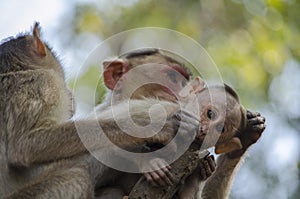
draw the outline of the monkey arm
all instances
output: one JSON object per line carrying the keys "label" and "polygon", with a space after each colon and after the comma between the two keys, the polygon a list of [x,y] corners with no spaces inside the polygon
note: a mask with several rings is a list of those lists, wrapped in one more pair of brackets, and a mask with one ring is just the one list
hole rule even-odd
{"label": "monkey arm", "polygon": [[[10,165],[17,166],[28,166],[34,163],[48,162],[51,161],[69,157],[82,153],[87,152],[87,150],[82,143],[79,136],[76,132],[76,127],[74,123],[70,121],[59,125],[53,122],[47,122],[48,125],[39,126],[39,128],[31,130],[30,132],[20,134],[9,139],[8,146],[8,158]],[[90,136],[85,137],[88,139]]]}
{"label": "monkey arm", "polygon": [[220,155],[217,161],[217,167],[215,172],[207,181],[203,189],[202,195],[201,199],[208,199],[212,198],[219,199],[223,199],[228,197],[235,173],[242,161],[244,155],[247,150],[252,144],[256,143],[261,136],[266,126],[265,123],[265,118],[258,113],[247,111],[247,124],[245,129],[237,134],[236,136],[240,138],[241,142],[242,142],[243,148],[229,153]]}
{"label": "monkey arm", "polygon": [[[114,114],[116,114],[118,115],[118,120],[126,126],[126,121],[128,121],[128,115],[124,111],[123,104],[119,105],[116,105],[114,113],[110,110],[105,111],[96,118],[76,121],[69,121],[61,124],[57,124],[52,121],[48,121],[27,133],[20,134],[9,139],[8,148],[8,157],[10,165],[19,166],[28,166],[34,163],[41,163],[70,157],[87,152],[86,146],[93,150],[94,148],[96,150],[110,146],[106,138],[108,138],[114,143],[121,147],[142,145],[146,142],[150,142],[166,144],[171,140],[177,131],[177,125],[174,125],[174,118],[169,116],[162,130],[163,133],[158,133],[151,137],[147,138],[150,132],[135,132],[145,134],[144,138],[139,138],[129,135],[120,128],[114,119]],[[141,108],[139,107],[145,104],[141,103],[135,102],[130,106],[133,106],[135,111],[131,112],[131,117],[134,118],[134,122],[141,124],[149,124],[151,121],[146,108]],[[168,102],[169,108],[166,114],[171,115],[176,111],[178,106]],[[153,110],[155,114],[159,115],[162,111],[158,108],[157,110]],[[148,106],[150,106],[152,102],[148,102]],[[154,125],[156,124],[154,120]],[[102,130],[98,127],[100,126]]]}
{"label": "monkey arm", "polygon": [[247,123],[245,128],[236,134],[236,138],[237,136],[241,141],[242,145],[242,149],[234,151],[228,154],[231,158],[241,157],[247,150],[250,146],[258,141],[264,131],[266,127],[265,121],[265,117],[261,116],[261,114],[257,112],[254,112],[247,110]]}
{"label": "monkey arm", "polygon": [[201,198],[202,199],[212,199],[210,198],[218,199],[224,199],[228,197],[230,189],[232,184],[232,180],[234,177],[235,172],[241,159],[241,157],[233,159],[228,158],[226,154],[223,154],[218,157],[216,170],[210,178],[206,181],[202,191]]}
{"label": "monkey arm", "polygon": [[216,164],[213,155],[208,155],[202,158],[201,158],[197,167],[193,172],[186,180],[183,185],[181,185],[178,191],[175,196],[177,196],[174,198],[197,198],[197,194],[201,192],[206,181],[213,173],[215,170]]}

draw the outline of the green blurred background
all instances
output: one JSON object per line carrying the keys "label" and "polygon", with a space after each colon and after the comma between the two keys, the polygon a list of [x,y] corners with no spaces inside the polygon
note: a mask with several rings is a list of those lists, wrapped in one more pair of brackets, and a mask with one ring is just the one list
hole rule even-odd
{"label": "green blurred background", "polygon": [[[94,1],[90,0],[66,1],[46,1],[42,3],[32,0],[26,3],[19,1],[4,2],[0,0],[0,4],[6,8],[0,20],[2,37],[14,34],[19,30],[17,26],[28,30],[33,20],[39,20],[44,28],[45,36],[63,60],[70,87],[75,89],[79,116],[89,112],[94,105],[94,100],[84,94],[99,80],[99,66],[93,65],[83,70],[79,69],[91,51],[102,41],[117,33],[133,28],[148,27],[162,27],[178,31],[199,42],[207,51],[218,67],[225,82],[233,86],[238,92],[245,107],[261,112],[267,119],[267,128],[261,140],[255,145],[251,149],[236,177],[230,198],[235,199],[246,199],[250,198],[261,199],[275,198],[284,199],[289,198],[293,199],[300,198],[299,170],[300,150],[300,43],[300,0],[294,0],[174,0],[130,0]],[[24,10],[12,14],[16,18],[9,17],[15,26],[10,32],[6,29],[9,12],[18,10],[18,6]],[[96,101],[101,102],[105,91],[100,84],[96,94]],[[121,42],[110,48],[122,48]]]}

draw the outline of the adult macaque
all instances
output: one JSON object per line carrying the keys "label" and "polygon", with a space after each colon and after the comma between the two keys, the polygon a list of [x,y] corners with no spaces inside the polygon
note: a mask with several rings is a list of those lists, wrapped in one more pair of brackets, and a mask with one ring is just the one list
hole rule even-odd
{"label": "adult macaque", "polygon": [[[1,197],[14,198],[94,198],[94,185],[99,181],[104,182],[103,173],[106,167],[96,160],[89,154],[82,141],[94,150],[102,150],[110,146],[102,138],[107,137],[113,142],[122,147],[142,147],[145,143],[152,142],[166,144],[171,140],[177,131],[178,121],[174,116],[176,109],[171,105],[167,111],[167,121],[162,129],[163,133],[156,134],[151,137],[138,138],[128,135],[121,130],[113,119],[113,115],[105,114],[97,120],[88,119],[76,121],[68,120],[72,115],[71,107],[72,97],[66,86],[62,68],[58,60],[51,50],[40,38],[39,26],[36,22],[32,32],[2,42],[0,46],[0,91],[1,95],[0,102],[0,193]],[[138,111],[133,114],[138,123],[145,124],[150,122],[150,117],[138,117],[142,115],[146,115],[144,105],[140,103],[136,105]],[[189,115],[180,111],[182,118],[186,118],[190,125],[185,125],[187,129],[183,128],[185,132],[196,131],[198,123],[191,124]],[[115,106],[122,120],[126,122],[127,114],[122,114],[123,106],[119,104]],[[81,129],[81,140],[76,132],[78,125]],[[102,128],[103,132],[99,132],[99,123]],[[152,132],[140,132],[146,135]]]}

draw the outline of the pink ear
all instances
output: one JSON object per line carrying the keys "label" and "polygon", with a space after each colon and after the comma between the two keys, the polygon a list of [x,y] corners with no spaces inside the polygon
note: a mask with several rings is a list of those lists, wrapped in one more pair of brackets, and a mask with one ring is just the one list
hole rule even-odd
{"label": "pink ear", "polygon": [[193,93],[195,94],[202,91],[204,88],[205,83],[201,78],[197,76],[197,77],[193,78],[195,79],[193,80],[186,86],[180,91],[179,95],[184,98],[188,97],[189,95]]}
{"label": "pink ear", "polygon": [[191,85],[195,93],[200,92],[204,89],[205,83],[199,76],[195,77],[194,79],[191,83]]}
{"label": "pink ear", "polygon": [[41,56],[46,56],[46,47],[42,41],[41,42],[40,35],[40,28],[38,23],[35,23],[33,30],[33,34],[32,32],[34,39],[34,48],[36,53]]}
{"label": "pink ear", "polygon": [[112,61],[105,61],[103,62],[104,70],[103,75],[105,86],[110,89],[113,90],[118,81],[128,70],[128,66],[126,62],[124,60],[120,59],[116,59]]}
{"label": "pink ear", "polygon": [[242,145],[240,139],[236,137],[234,137],[228,141],[224,143],[219,144],[215,146],[215,152],[216,154],[227,153],[235,150],[242,149]]}

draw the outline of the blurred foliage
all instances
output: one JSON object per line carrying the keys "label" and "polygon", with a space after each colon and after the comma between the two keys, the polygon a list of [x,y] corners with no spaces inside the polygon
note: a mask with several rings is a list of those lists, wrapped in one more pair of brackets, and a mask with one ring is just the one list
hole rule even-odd
{"label": "blurred foliage", "polygon": [[152,26],[168,28],[179,31],[200,42],[208,52],[216,63],[220,70],[225,82],[227,82],[234,86],[242,96],[242,101],[247,105],[251,107],[255,107],[263,102],[267,102],[268,98],[267,92],[272,78],[281,72],[284,65],[287,59],[300,59],[300,14],[299,16],[300,5],[298,2],[290,0],[283,1],[277,0],[259,1],[261,0],[249,1],[236,0],[232,1],[197,1],[193,0],[183,1],[178,0],[162,1],[155,1],[145,0],[143,1],[138,1],[126,6],[115,3],[114,5],[93,4],[75,4],[75,11],[72,17],[72,23],[74,30],[75,37],[79,34],[87,33],[95,35],[101,38],[106,38],[115,34],[132,28]]}
{"label": "blurred foliage", "polygon": [[[282,109],[277,110],[283,110],[291,98],[284,98],[287,88],[279,84],[273,84],[273,95],[270,95],[270,88],[278,76],[279,79],[289,61],[295,61],[299,72],[300,52],[300,2],[296,0],[187,0],[166,0],[162,1],[156,0],[142,0],[114,1],[86,1],[75,3],[72,8],[72,13],[69,18],[65,17],[66,26],[71,28],[70,36],[64,40],[72,49],[86,50],[83,42],[89,38],[103,40],[117,33],[134,28],[147,27],[163,27],[178,31],[198,41],[208,52],[218,67],[225,82],[231,85],[239,92],[244,106],[258,110],[262,107],[277,106],[276,102],[285,102],[281,104]],[[278,194],[278,187],[283,187],[278,176],[281,170],[276,173],[270,171],[266,167],[258,168],[260,176],[265,179],[265,185],[271,198],[286,198]],[[94,66],[88,70],[78,79],[80,87],[88,87],[100,78],[93,72],[98,68]],[[267,153],[261,152],[257,159],[249,161],[249,165],[256,167],[264,161]],[[296,107],[297,115],[292,126],[296,129],[300,130],[300,111]],[[104,88],[98,85],[99,89],[96,96],[98,103],[103,98]],[[299,198],[299,183],[297,190],[293,193],[285,192],[292,198]],[[292,92],[300,92],[297,84]],[[287,111],[286,118],[280,118],[289,122],[289,115]],[[122,43],[118,43],[114,48],[121,48]],[[300,77],[292,77],[293,82]],[[276,85],[280,86],[277,93]],[[274,114],[281,115],[280,111]],[[289,80],[286,74],[285,80]],[[277,98],[272,100],[270,96]],[[253,197],[257,198],[268,198],[266,197]]]}

